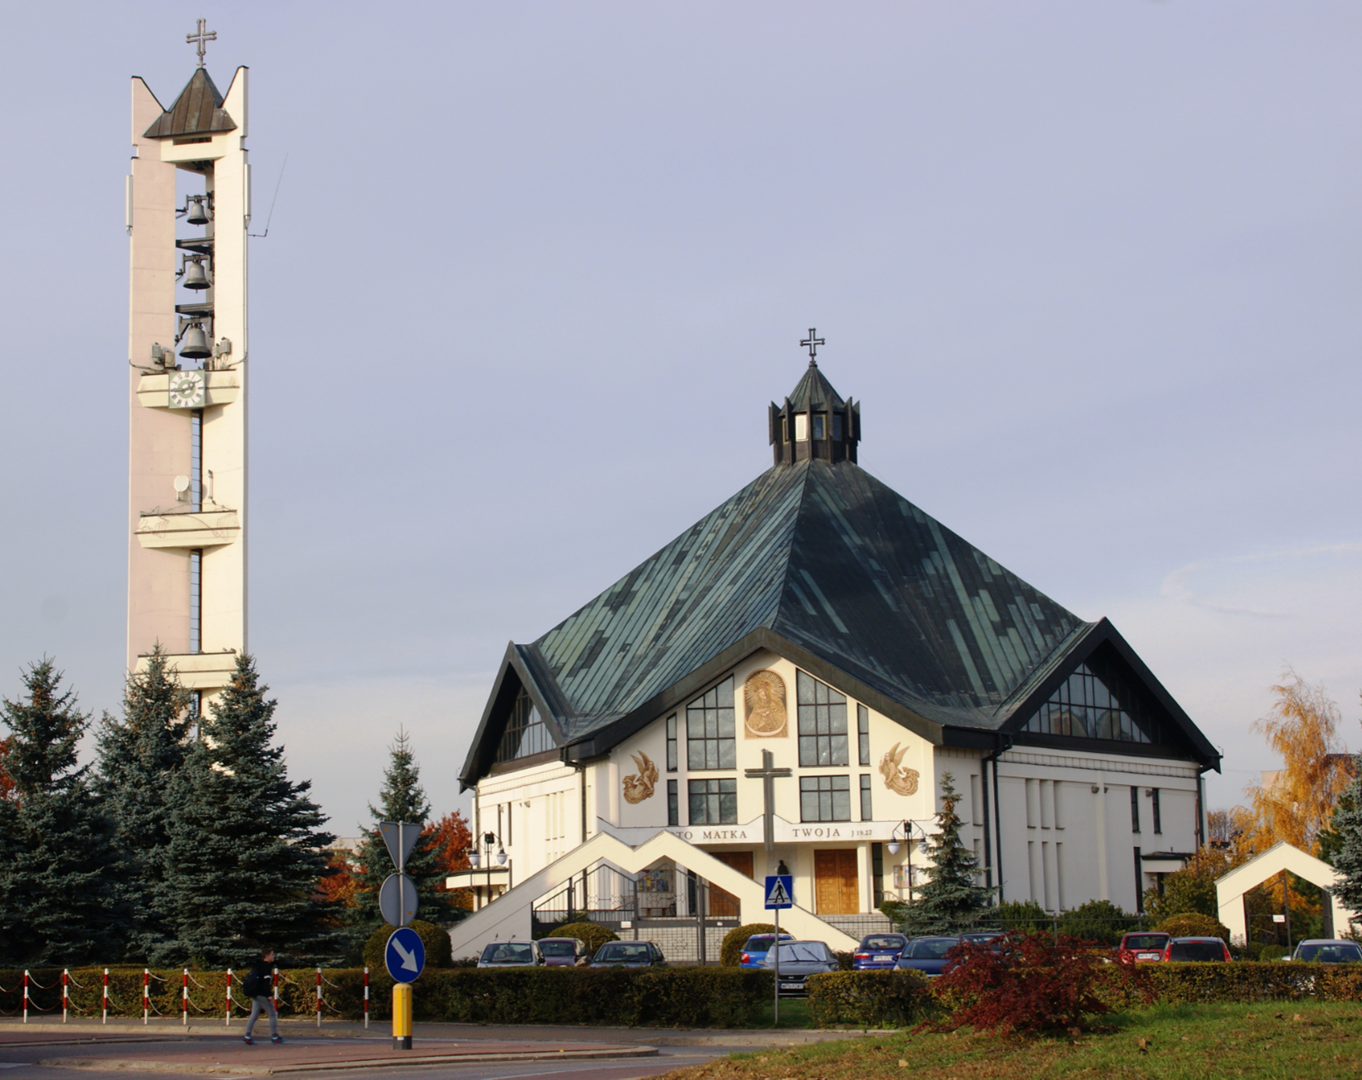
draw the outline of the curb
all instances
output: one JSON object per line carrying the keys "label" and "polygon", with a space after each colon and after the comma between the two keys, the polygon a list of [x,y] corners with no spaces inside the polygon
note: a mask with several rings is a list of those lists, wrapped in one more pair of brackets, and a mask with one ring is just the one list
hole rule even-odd
{"label": "curb", "polygon": [[658,1048],[649,1046],[611,1050],[536,1051],[454,1055],[450,1054],[372,1058],[354,1061],[286,1063],[267,1065],[235,1065],[176,1063],[118,1058],[104,1059],[84,1058],[40,1060],[34,1063],[40,1067],[73,1069],[231,1075],[270,1075],[288,1073],[442,1065],[551,1060],[623,1059],[658,1056]]}

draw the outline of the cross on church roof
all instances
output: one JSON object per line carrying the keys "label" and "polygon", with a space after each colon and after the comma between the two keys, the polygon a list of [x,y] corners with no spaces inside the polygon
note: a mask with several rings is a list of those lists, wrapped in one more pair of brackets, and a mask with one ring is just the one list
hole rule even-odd
{"label": "cross on church roof", "polygon": [[206,19],[200,18],[197,22],[197,29],[195,33],[187,34],[186,39],[188,43],[197,45],[198,67],[203,68],[206,51],[206,41],[216,41],[216,31],[206,31]]}
{"label": "cross on church roof", "polygon": [[817,346],[825,344],[825,339],[815,337],[816,331],[814,328],[810,328],[808,338],[801,341],[800,345],[809,348],[810,360],[811,366],[816,366],[816,352]]}

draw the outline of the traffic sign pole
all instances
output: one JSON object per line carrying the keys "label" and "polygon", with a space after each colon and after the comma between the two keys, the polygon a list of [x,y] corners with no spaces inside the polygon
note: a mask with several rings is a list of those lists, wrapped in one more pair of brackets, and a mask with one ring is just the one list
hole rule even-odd
{"label": "traffic sign pole", "polygon": [[393,986],[393,1050],[409,1050],[413,1049],[412,1032],[412,984],[399,982]]}
{"label": "traffic sign pole", "polygon": [[775,908],[774,913],[774,924],[775,932],[772,947],[775,951],[774,972],[775,985],[773,1011],[773,1027],[778,1028],[779,1020],[779,943],[780,939],[779,916],[779,908]]}

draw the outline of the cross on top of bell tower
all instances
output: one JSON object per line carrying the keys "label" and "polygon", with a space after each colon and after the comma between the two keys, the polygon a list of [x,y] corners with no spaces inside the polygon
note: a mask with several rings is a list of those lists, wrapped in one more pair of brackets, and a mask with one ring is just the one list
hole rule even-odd
{"label": "cross on top of bell tower", "polygon": [[810,328],[808,337],[800,342],[801,346],[807,347],[809,351],[810,361],[811,366],[816,367],[816,352],[818,346],[825,344],[825,339],[816,337],[816,329]]}
{"label": "cross on top of bell tower", "polygon": [[206,27],[207,23],[206,19],[200,18],[197,22],[196,32],[186,35],[186,43],[195,44],[198,58],[198,67],[203,68],[205,64],[206,41],[216,41],[216,31],[207,31]]}

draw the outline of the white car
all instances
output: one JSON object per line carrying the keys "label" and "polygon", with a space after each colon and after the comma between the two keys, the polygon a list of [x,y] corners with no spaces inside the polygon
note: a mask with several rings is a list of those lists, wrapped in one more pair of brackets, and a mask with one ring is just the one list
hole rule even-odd
{"label": "white car", "polygon": [[545,958],[537,942],[511,940],[488,943],[481,953],[477,964],[477,968],[508,968],[541,966],[545,965]]}

